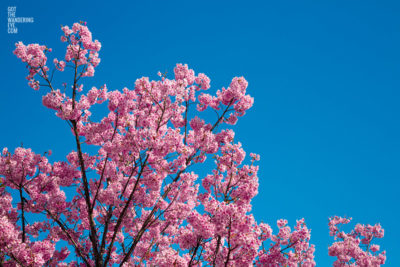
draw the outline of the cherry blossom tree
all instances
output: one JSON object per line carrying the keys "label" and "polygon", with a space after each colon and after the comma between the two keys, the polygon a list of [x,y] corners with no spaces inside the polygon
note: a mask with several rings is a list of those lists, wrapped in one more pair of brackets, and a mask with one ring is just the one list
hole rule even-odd
{"label": "cherry blossom tree", "polygon": [[[310,244],[310,230],[303,219],[297,221],[292,229],[284,219],[277,221],[278,232],[274,234],[269,224],[257,223],[251,212],[251,201],[258,191],[258,155],[251,153],[248,159],[240,143],[234,140],[234,131],[230,128],[253,104],[253,99],[247,92],[247,81],[242,77],[234,77],[229,86],[211,94],[205,93],[210,87],[210,80],[204,73],[197,74],[186,65],[178,64],[174,69],[173,80],[159,73],[160,79],[155,81],[144,78],[136,80],[134,89],[125,88],[121,91],[110,91],[106,85],[84,91],[83,82],[86,77],[92,77],[100,61],[101,42],[94,40],[84,21],[70,27],[63,25],[61,41],[67,45],[63,61],[55,58],[51,67],[47,59],[51,49],[43,45],[17,43],[14,53],[27,66],[29,86],[36,90],[45,90],[42,100],[44,106],[55,111],[57,116],[67,124],[71,131],[76,147],[66,156],[66,160],[51,163],[48,158],[52,153],[36,154],[29,148],[18,147],[12,152],[4,147],[0,159],[0,266],[7,266],[224,266],[314,266],[314,245]],[[353,265],[376,266],[385,262],[384,252],[378,256],[359,250],[359,235],[366,236],[360,243],[367,246],[366,251],[377,252],[379,247],[370,244],[371,237],[383,237],[383,230],[378,226],[357,226],[355,231],[347,235],[336,231],[336,224],[343,220],[335,219],[330,222],[331,233],[342,240],[329,247],[329,254],[338,258],[334,266],[347,266],[354,257]],[[99,121],[92,121],[91,107],[97,104],[107,105],[107,115]],[[73,77],[72,82],[58,85],[52,80],[55,74],[68,70]],[[196,166],[214,166],[204,175],[196,174]],[[215,119],[204,115],[205,110],[215,111]],[[367,257],[371,263],[364,263]]]}

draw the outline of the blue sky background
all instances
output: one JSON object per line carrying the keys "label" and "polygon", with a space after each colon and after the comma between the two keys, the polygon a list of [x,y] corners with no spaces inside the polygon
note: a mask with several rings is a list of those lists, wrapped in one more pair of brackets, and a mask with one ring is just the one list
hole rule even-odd
{"label": "blue sky background", "polygon": [[[145,1],[98,1],[90,3],[75,1],[5,1],[1,2],[0,41],[1,118],[0,145],[13,149],[22,143],[39,154],[51,148],[54,154],[51,160],[62,160],[75,146],[66,124],[41,105],[41,92],[36,92],[29,88],[25,79],[27,73],[25,67],[12,53],[16,41],[45,44],[54,49],[54,56],[63,58],[65,47],[59,40],[61,35],[60,24],[69,25],[80,20],[86,21],[95,38],[102,42],[101,61],[94,78],[86,79],[86,88],[106,84],[111,89],[133,88],[135,79],[144,76],[155,78],[158,70],[171,72],[176,63],[186,63],[197,72],[204,72],[211,78],[213,90],[229,85],[232,77],[243,75],[249,82],[248,92],[255,98],[255,106],[235,125],[236,136],[247,152],[255,152],[261,155],[259,195],[253,200],[256,219],[274,225],[277,219],[286,218],[292,226],[296,219],[304,217],[312,232],[312,243],[317,245],[316,256],[317,266],[330,266],[332,261],[327,255],[327,247],[332,241],[328,234],[328,217],[333,215],[352,216],[355,222],[374,224],[380,222],[385,229],[385,237],[380,243],[388,255],[387,266],[400,266],[400,207],[400,140],[400,92],[400,1]],[[33,24],[18,24],[18,35],[7,34],[7,6],[17,6],[16,17],[34,17]]]}

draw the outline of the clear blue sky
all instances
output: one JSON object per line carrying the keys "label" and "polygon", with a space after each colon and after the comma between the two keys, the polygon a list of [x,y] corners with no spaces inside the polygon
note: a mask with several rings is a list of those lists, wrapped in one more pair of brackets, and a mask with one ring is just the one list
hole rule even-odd
{"label": "clear blue sky", "polygon": [[[247,152],[255,152],[261,155],[259,195],[255,198],[253,207],[256,218],[274,225],[277,218],[287,218],[292,226],[297,218],[304,217],[312,232],[312,241],[317,247],[316,256],[317,266],[330,266],[332,261],[327,255],[327,248],[332,240],[328,234],[328,217],[334,215],[346,215],[361,223],[382,223],[386,235],[380,244],[388,253],[387,266],[400,266],[400,169],[400,92],[400,2],[394,1],[194,1],[97,1],[90,4],[77,1],[15,1],[6,0],[1,2],[0,78],[1,147],[6,146],[13,149],[21,143],[39,153],[51,148],[54,154],[52,160],[60,160],[75,147],[66,125],[41,105],[41,93],[27,88],[25,67],[12,53],[15,42],[40,43],[52,47],[59,58],[63,56],[64,48],[59,39],[61,35],[60,24],[69,25],[80,20],[86,21],[93,34],[103,45],[100,54],[102,61],[97,69],[95,78],[87,79],[85,88],[105,84],[111,89],[133,88],[134,80],[143,76],[155,77],[158,70],[171,72],[176,63],[186,63],[197,72],[205,72],[211,79],[214,90],[227,85],[233,76],[245,76],[249,83],[249,92],[255,99],[255,105],[234,129]],[[7,6],[16,6],[18,17],[34,17],[33,24],[18,24],[18,35],[7,34]]]}

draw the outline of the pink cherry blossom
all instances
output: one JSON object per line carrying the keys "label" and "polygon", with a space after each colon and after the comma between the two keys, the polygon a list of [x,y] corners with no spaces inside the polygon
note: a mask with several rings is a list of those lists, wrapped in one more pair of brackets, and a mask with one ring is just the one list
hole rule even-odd
{"label": "pink cherry blossom", "polygon": [[379,224],[373,225],[375,226],[357,224],[351,232],[347,233],[343,231],[340,231],[339,226],[350,223],[351,218],[344,218],[336,216],[331,218],[329,222],[330,231],[330,235],[333,236],[336,242],[329,247],[329,255],[337,258],[334,264],[335,267],[348,266],[379,266],[384,264],[386,260],[386,252],[384,251],[378,253],[380,246],[372,243],[373,239],[384,237],[384,231]]}

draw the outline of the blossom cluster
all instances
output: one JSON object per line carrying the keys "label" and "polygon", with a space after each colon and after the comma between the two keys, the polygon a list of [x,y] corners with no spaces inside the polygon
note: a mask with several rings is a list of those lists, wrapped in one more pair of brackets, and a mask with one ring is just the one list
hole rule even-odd
{"label": "blossom cluster", "polygon": [[39,82],[40,81],[35,79],[36,74],[38,74],[42,77],[46,79],[48,78],[48,73],[49,69],[46,65],[47,59],[46,53],[52,50],[43,45],[35,44],[24,45],[22,42],[19,42],[15,44],[16,48],[13,53],[19,58],[20,58],[22,62],[26,63],[29,71],[29,75],[25,78],[29,81],[29,86],[37,91],[40,87]]}
{"label": "blossom cluster", "polygon": [[[85,21],[80,23],[74,23],[71,30],[68,26],[63,26],[62,30],[64,34],[61,38],[62,42],[68,42],[67,50],[65,56],[65,61],[68,62],[74,61],[76,64],[76,66],[84,66],[82,73],[82,77],[87,77],[94,76],[94,68],[97,67],[100,62],[99,54],[98,53],[101,48],[101,43],[97,40],[92,41],[92,34],[87,27]],[[55,63],[61,71],[64,69],[65,63],[62,61],[58,62],[56,59],[54,63]]]}
{"label": "blossom cluster", "polygon": [[[0,160],[0,173],[5,178],[0,189],[0,253],[4,266],[15,266],[16,263],[22,266],[43,266],[47,264],[54,265],[65,260],[69,254],[69,252],[66,247],[56,250],[56,243],[60,238],[55,228],[52,228],[49,222],[43,221],[33,222],[25,224],[25,221],[18,226],[19,216],[17,211],[23,211],[31,214],[44,212],[59,217],[61,213],[66,207],[64,192],[60,190],[60,184],[66,185],[68,181],[61,181],[59,177],[55,176],[56,173],[63,173],[67,174],[66,170],[72,171],[69,166],[56,163],[52,166],[45,157],[33,153],[30,149],[26,149],[19,147],[11,154],[7,149],[3,149]],[[17,208],[13,204],[13,196],[6,188],[14,189],[20,192],[24,191],[31,196],[29,200],[22,196],[23,202],[19,203]],[[48,235],[40,240],[37,239],[40,233],[48,231]],[[10,259],[4,263],[4,255]]]}
{"label": "blossom cluster", "polygon": [[379,254],[380,246],[372,243],[373,239],[379,238],[377,239],[383,238],[384,234],[383,228],[378,224],[373,226],[369,225],[356,224],[355,228],[351,232],[347,233],[339,230],[339,226],[350,223],[351,218],[344,218],[337,216],[330,218],[329,225],[330,231],[330,235],[333,236],[336,242],[329,247],[329,255],[337,258],[334,264],[335,267],[348,266],[379,266],[384,264],[386,260],[386,253],[384,250]]}
{"label": "blossom cluster", "polygon": [[307,228],[304,219],[298,220],[292,232],[291,228],[287,225],[287,220],[281,219],[276,222],[279,230],[276,235],[272,235],[272,231],[269,225],[264,224],[262,225],[263,235],[263,239],[270,238],[272,242],[269,250],[259,251],[259,259],[257,263],[260,266],[296,266],[300,265],[306,267],[315,266],[314,256],[315,246],[309,244],[311,234],[311,230]]}

